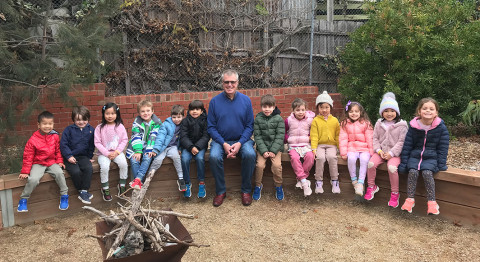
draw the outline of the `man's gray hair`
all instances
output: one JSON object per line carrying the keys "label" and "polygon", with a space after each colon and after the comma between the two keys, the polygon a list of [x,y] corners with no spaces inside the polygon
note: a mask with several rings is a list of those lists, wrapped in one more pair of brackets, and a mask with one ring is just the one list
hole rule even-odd
{"label": "man's gray hair", "polygon": [[223,70],[222,77],[222,83],[224,79],[225,74],[226,75],[235,75],[238,82],[239,78],[239,76],[238,72],[232,69],[228,69],[224,71]]}

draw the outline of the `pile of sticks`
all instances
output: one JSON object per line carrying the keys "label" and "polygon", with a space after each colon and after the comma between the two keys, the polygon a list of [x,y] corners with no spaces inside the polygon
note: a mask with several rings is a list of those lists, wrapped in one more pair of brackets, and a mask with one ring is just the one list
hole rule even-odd
{"label": "pile of sticks", "polygon": [[[151,180],[154,177],[155,169],[147,175],[145,183],[140,190],[133,190],[131,199],[121,196],[119,197],[127,201],[126,205],[120,207],[120,212],[116,213],[111,210],[109,215],[89,206],[82,207],[99,215],[107,224],[114,225],[111,231],[102,236],[91,236],[102,240],[105,244],[105,247],[109,250],[106,259],[110,258],[115,254],[115,258],[138,254],[146,250],[150,249],[156,252],[161,252],[166,245],[173,243],[199,247],[208,245],[200,245],[187,241],[180,240],[169,231],[169,226],[164,223],[163,218],[172,215],[185,218],[193,219],[194,215],[189,215],[163,210],[154,210],[142,207],[141,205]],[[121,253],[119,247],[122,244],[123,250]]]}

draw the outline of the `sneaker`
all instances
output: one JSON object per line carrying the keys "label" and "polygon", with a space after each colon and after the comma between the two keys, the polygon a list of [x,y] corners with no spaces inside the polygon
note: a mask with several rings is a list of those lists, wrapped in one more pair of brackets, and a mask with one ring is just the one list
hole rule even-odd
{"label": "sneaker", "polygon": [[60,199],[60,203],[59,208],[61,210],[67,210],[69,206],[69,201],[68,203],[69,195],[62,195]]}
{"label": "sneaker", "polygon": [[187,190],[186,187],[185,180],[183,179],[178,179],[177,182],[178,187],[179,191],[183,192]]}
{"label": "sneaker", "polygon": [[86,192],[86,193],[88,197],[89,201],[90,200],[93,198],[93,194],[92,194],[87,191]]}
{"label": "sneaker", "polygon": [[415,205],[415,200],[412,198],[407,198],[401,208],[401,210],[404,210],[410,213],[412,213],[413,208]]}
{"label": "sneaker", "polygon": [[331,180],[330,182],[332,186],[332,193],[336,194],[340,194],[341,192],[339,185],[339,181],[337,180]]}
{"label": "sneaker", "polygon": [[302,189],[302,184],[300,180],[298,180],[295,186],[297,188]]}
{"label": "sneaker", "polygon": [[388,203],[388,206],[395,208],[397,208],[399,204],[399,198],[400,194],[398,192],[396,193],[392,192],[391,195],[390,199]]}
{"label": "sneaker", "polygon": [[323,186],[323,181],[317,180],[319,181],[316,181],[315,185],[316,185],[315,189],[315,193],[317,194],[322,193],[324,193]]}
{"label": "sneaker", "polygon": [[122,185],[118,184],[117,187],[118,196],[120,196],[126,192],[126,187],[124,186],[120,186]]}
{"label": "sneaker", "polygon": [[200,183],[199,185],[199,189],[197,197],[200,198],[205,198],[206,196],[206,187],[204,183]]}
{"label": "sneaker", "polygon": [[21,198],[19,201],[17,209],[17,212],[28,212],[27,203],[27,199],[25,198]]}
{"label": "sneaker", "polygon": [[282,186],[278,186],[280,187],[275,187],[276,191],[276,196],[277,200],[281,200],[280,201],[284,199],[284,195],[283,188]]}
{"label": "sneaker", "polygon": [[136,189],[141,189],[142,185],[142,183],[140,179],[139,178],[135,178],[132,182],[129,183],[131,184],[129,184],[131,188]]}
{"label": "sneaker", "polygon": [[91,204],[91,202],[89,198],[89,196],[86,191],[80,191],[78,198],[78,199],[82,201],[82,203],[87,204]]}
{"label": "sneaker", "polygon": [[375,185],[373,186],[368,186],[365,194],[364,199],[369,200],[369,201],[373,199],[374,198],[374,194],[378,192],[379,191],[379,187]]}
{"label": "sneaker", "polygon": [[440,213],[439,210],[439,206],[436,201],[428,201],[428,207],[427,214],[430,215],[438,215]]}
{"label": "sneaker", "polygon": [[261,197],[261,191],[263,187],[263,185],[259,186],[256,186],[254,189],[253,196],[253,200],[254,200],[258,201]]}
{"label": "sneaker", "polygon": [[307,181],[302,183],[302,188],[304,192],[304,195],[305,197],[310,195],[312,194],[311,183],[309,180],[305,180]]}
{"label": "sneaker", "polygon": [[189,198],[191,197],[191,183],[187,183],[189,184],[185,184],[185,186],[186,190],[183,193],[184,197]]}
{"label": "sneaker", "polygon": [[354,186],[355,192],[356,195],[363,196],[364,188],[364,184],[360,183],[356,183]]}
{"label": "sneaker", "polygon": [[109,189],[105,189],[101,188],[101,191],[103,196],[103,200],[106,201],[112,201],[112,195],[111,197]]}

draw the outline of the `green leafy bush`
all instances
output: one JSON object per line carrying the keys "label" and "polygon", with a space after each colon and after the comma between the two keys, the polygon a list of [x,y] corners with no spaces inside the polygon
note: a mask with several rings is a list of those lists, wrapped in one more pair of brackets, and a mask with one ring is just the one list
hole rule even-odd
{"label": "green leafy bush", "polygon": [[440,103],[440,116],[448,123],[454,124],[460,120],[458,115],[479,89],[478,81],[480,74],[480,22],[475,15],[475,0],[460,1],[452,0],[392,0],[382,1],[369,5],[369,20],[351,35],[351,41],[340,54],[342,73],[338,89],[348,100],[356,100],[363,104],[373,120],[378,114],[378,107],[384,93],[390,91],[395,93],[404,119],[409,119],[414,115],[417,102],[424,97],[433,97]]}

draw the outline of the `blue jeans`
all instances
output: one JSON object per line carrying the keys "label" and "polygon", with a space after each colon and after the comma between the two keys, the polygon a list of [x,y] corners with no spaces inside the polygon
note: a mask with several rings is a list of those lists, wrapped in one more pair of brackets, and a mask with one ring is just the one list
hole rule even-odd
{"label": "blue jeans", "polygon": [[136,161],[133,157],[133,156],[130,158],[132,174],[132,179],[133,181],[136,177],[143,181],[147,171],[148,171],[151,162],[153,158],[149,157],[148,154],[144,153],[140,161]]}
{"label": "blue jeans", "polygon": [[[242,160],[241,165],[241,177],[242,175],[241,192],[244,193],[251,193],[252,189],[252,185],[251,181],[253,173],[255,168],[256,162],[256,153],[253,147],[254,142],[252,140],[248,140],[246,143],[242,144],[237,156],[240,155]],[[226,155],[224,150],[223,145],[219,144],[212,140],[211,144],[210,155],[209,159],[211,170],[215,180],[216,194],[218,195],[222,194],[226,192],[225,180],[224,167],[224,158]],[[238,141],[224,141],[231,145]]]}
{"label": "blue jeans", "polygon": [[197,170],[197,177],[199,182],[205,180],[205,162],[204,157],[206,150],[207,149],[200,150],[195,156],[189,151],[183,148],[181,156],[181,161],[183,173],[183,178],[184,176],[185,183],[190,184],[190,163],[193,157],[195,159]]}

